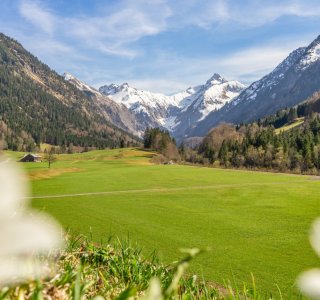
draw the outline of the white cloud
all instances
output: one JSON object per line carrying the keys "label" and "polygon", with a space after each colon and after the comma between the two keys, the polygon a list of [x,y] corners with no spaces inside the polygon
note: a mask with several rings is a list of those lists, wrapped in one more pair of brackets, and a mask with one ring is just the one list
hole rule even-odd
{"label": "white cloud", "polygon": [[66,55],[75,55],[75,49],[72,47],[56,40],[46,37],[39,37],[38,42],[34,43],[33,38],[32,40],[33,44],[33,48],[39,51],[45,52],[49,54],[55,54],[60,53]]}
{"label": "white cloud", "polygon": [[[109,79],[113,81],[119,79],[153,91],[170,93],[198,83],[202,83],[216,71],[231,79],[239,79],[248,83],[261,77],[270,71],[293,50],[299,46],[308,44],[312,37],[307,41],[268,41],[263,45],[255,45],[227,55],[223,53],[213,53],[211,57],[200,57],[192,58],[184,56],[178,56],[171,53],[161,53],[153,59],[139,60],[139,69],[135,64],[134,58],[147,56],[148,47],[136,42],[147,36],[155,36],[166,31],[178,31],[190,26],[194,26],[212,30],[219,30],[220,26],[255,27],[270,23],[279,18],[286,15],[293,15],[303,17],[320,16],[320,9],[315,0],[306,1],[298,0],[272,0],[268,1],[250,0],[237,1],[227,0],[205,0],[200,2],[196,0],[156,0],[152,1],[142,0],[120,0],[108,5],[105,10],[101,9],[98,14],[66,17],[60,16],[49,9],[39,0],[21,0],[19,10],[24,18],[39,29],[26,38],[31,49],[43,54],[47,58],[53,54],[58,61],[54,66],[62,66],[71,71],[79,69],[78,74],[82,74],[89,83],[100,82]],[[96,51],[101,52],[100,60],[112,56],[125,57],[133,60],[126,60],[127,66],[123,64],[118,69],[103,63],[99,64],[94,55]],[[92,59],[92,64],[83,69],[83,62]],[[155,70],[156,76],[150,76],[151,70]],[[139,73],[144,68],[146,76]]]}
{"label": "white cloud", "polygon": [[194,0],[178,0],[174,1],[164,0],[155,0],[151,2],[146,0],[138,0],[134,1],[126,0],[117,1],[113,6],[109,4],[108,10],[102,12],[97,16],[91,16],[85,15],[67,18],[56,15],[37,0],[21,0],[19,10],[24,18],[42,31],[51,35],[56,32],[75,42],[89,49],[94,49],[106,54],[120,56],[133,57],[142,54],[142,50],[138,50],[131,45],[144,37],[158,34],[165,31],[180,29],[190,25],[205,28],[231,23],[246,26],[258,26],[272,22],[278,18],[285,15],[308,16],[320,16],[320,7],[313,1],[304,2],[300,0],[271,1],[262,3],[256,0],[246,0],[239,2],[228,0],[206,0],[201,2]]}
{"label": "white cloud", "polygon": [[143,0],[131,1],[127,0],[123,1],[119,1],[115,9],[111,9],[106,13],[99,16],[62,17],[55,14],[35,0],[22,0],[19,7],[19,11],[24,18],[39,29],[51,35],[56,31],[70,39],[75,40],[88,48],[100,50],[101,52],[114,55],[134,57],[138,52],[130,48],[129,44],[146,36],[155,35],[166,29],[166,20],[171,14],[171,10],[165,1],[159,0],[151,2]]}
{"label": "white cloud", "polygon": [[303,42],[295,41],[286,41],[282,44],[275,40],[261,46],[251,47],[226,55],[220,54],[220,56],[195,58],[189,58],[173,57],[165,53],[160,53],[158,59],[154,60],[154,68],[158,70],[160,74],[166,74],[159,78],[143,78],[139,77],[131,81],[129,76],[123,81],[127,81],[132,85],[136,86],[142,89],[147,89],[156,92],[163,92],[168,94],[179,91],[185,90],[187,87],[202,84],[216,72],[230,80],[238,80],[248,84],[259,79],[271,71],[288,56],[290,52],[301,46],[307,45],[308,41]]}
{"label": "white cloud", "polygon": [[151,78],[153,79],[147,78],[133,78],[127,80],[130,85],[139,89],[151,91],[157,93],[164,93],[169,95],[169,94],[185,90],[188,86],[184,81],[180,81],[173,78],[163,79],[165,78]]}
{"label": "white cloud", "polygon": [[243,0],[239,1],[235,0],[208,0],[199,2],[194,0],[177,0],[173,2],[168,0],[174,16],[170,18],[169,27],[178,28],[191,25],[205,28],[209,28],[227,23],[237,26],[241,26],[256,27],[271,23],[281,17],[290,15],[302,17],[313,17],[320,16],[320,11],[319,2],[316,0],[303,1],[305,0],[271,0],[267,1],[251,0]]}
{"label": "white cloud", "polygon": [[275,46],[277,47],[269,46],[262,47],[258,47],[250,48],[237,52],[229,56],[219,59],[216,64],[219,69],[225,70],[226,75],[231,75],[237,78],[250,74],[256,78],[261,76],[274,69],[282,60],[286,58],[291,51],[295,49],[287,46],[283,47]]}
{"label": "white cloud", "polygon": [[216,62],[217,71],[230,78],[244,81],[245,83],[249,83],[258,79],[270,72],[288,56],[293,51],[300,47],[307,46],[315,37],[312,35],[305,34],[304,39],[297,39],[296,37],[276,39],[265,41],[265,43],[237,51],[229,55],[220,57]]}
{"label": "white cloud", "polygon": [[54,15],[48,10],[42,7],[39,2],[28,0],[22,0],[19,7],[19,10],[22,16],[31,23],[35,26],[39,28],[41,30],[49,34],[51,34],[54,32],[56,24],[56,19]]}
{"label": "white cloud", "polygon": [[151,4],[145,1],[124,1],[114,12],[101,17],[94,17],[72,18],[65,20],[67,24],[67,35],[80,38],[89,46],[92,47],[96,46],[100,51],[111,54],[133,57],[138,53],[128,47],[128,44],[138,40],[143,37],[157,34],[166,29],[166,20],[171,14],[169,7],[162,1],[155,1]]}
{"label": "white cloud", "polygon": [[[179,6],[175,7],[175,12],[179,17],[173,20],[173,26],[175,27],[192,25],[208,29],[213,24],[226,23],[231,17],[231,12],[230,8],[225,0],[203,1],[200,6],[198,1],[192,1],[189,1],[189,5],[186,6],[187,11],[180,11]],[[185,3],[180,3],[180,5],[186,5]]]}
{"label": "white cloud", "polygon": [[294,16],[303,17],[320,16],[320,10],[318,5],[311,3],[315,1],[294,1],[281,1],[265,3],[258,2],[254,1],[249,1],[251,2],[245,11],[235,10],[232,15],[231,19],[240,23],[251,26],[260,26],[265,24],[270,23],[281,17],[290,15]]}

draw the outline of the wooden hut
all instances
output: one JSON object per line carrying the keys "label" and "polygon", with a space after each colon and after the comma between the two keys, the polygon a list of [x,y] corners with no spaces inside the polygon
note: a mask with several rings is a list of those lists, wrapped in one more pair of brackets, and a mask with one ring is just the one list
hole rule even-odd
{"label": "wooden hut", "polygon": [[27,155],[23,155],[25,156],[18,161],[21,162],[39,162],[43,161],[41,159],[42,157],[40,155],[36,154],[25,154]]}

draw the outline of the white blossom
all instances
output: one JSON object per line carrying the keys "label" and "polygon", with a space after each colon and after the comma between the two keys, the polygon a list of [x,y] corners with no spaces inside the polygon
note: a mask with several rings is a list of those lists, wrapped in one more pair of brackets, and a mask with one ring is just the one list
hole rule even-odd
{"label": "white blossom", "polygon": [[151,278],[150,284],[148,290],[146,294],[142,299],[145,300],[162,300],[163,298],[162,292],[161,290],[161,286],[160,282],[158,278],[153,278],[152,280]]}
{"label": "white blossom", "polygon": [[298,284],[302,293],[308,296],[313,299],[320,299],[320,269],[312,269],[303,273],[302,273],[298,279]]}
{"label": "white blossom", "polygon": [[62,245],[62,239],[63,235],[62,230],[59,225],[48,216],[30,209],[27,202],[28,194],[27,178],[14,162],[4,156],[0,156],[0,253],[0,286],[4,284],[12,284],[26,280],[35,279],[47,274],[49,270],[48,263],[45,259],[40,259],[40,255],[47,256],[51,251],[59,249]]}
{"label": "white blossom", "polygon": [[[297,283],[302,293],[312,299],[320,299],[320,269],[312,269],[302,273],[298,278]],[[311,229],[310,234],[310,242],[316,253],[320,256],[320,219],[317,219],[314,223]]]}

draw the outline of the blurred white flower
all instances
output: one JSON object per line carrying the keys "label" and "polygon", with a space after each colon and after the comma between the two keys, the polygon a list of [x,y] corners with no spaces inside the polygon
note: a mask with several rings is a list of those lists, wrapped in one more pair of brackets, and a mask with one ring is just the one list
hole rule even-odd
{"label": "blurred white flower", "polygon": [[51,251],[59,249],[62,245],[62,239],[63,235],[62,230],[58,224],[45,214],[41,214],[27,207],[27,202],[28,190],[26,178],[16,164],[9,159],[0,155],[0,254],[0,286],[6,284],[12,284],[23,281],[38,278],[47,274],[49,270],[48,265],[44,259],[40,259],[40,255],[48,255]]}
{"label": "blurred white flower", "polygon": [[310,240],[311,244],[315,251],[318,255],[320,258],[320,218],[314,222],[314,223],[311,229],[310,236]]}
{"label": "blurred white flower", "polygon": [[163,298],[162,292],[161,290],[161,286],[160,282],[158,278],[152,278],[150,282],[150,284],[148,290],[146,294],[142,299],[145,300],[162,300]]}
{"label": "blurred white flower", "polygon": [[313,299],[320,299],[320,269],[313,269],[302,273],[302,274],[298,279],[298,283],[301,291],[303,294],[308,296],[312,298]]}
{"label": "blurred white flower", "polygon": [[[298,278],[297,282],[300,289],[303,294],[311,298],[312,299],[320,299],[320,269],[312,269],[310,270],[305,272],[301,274]],[[311,229],[310,234],[310,242],[316,253],[320,256],[320,218],[314,222],[314,223]]]}

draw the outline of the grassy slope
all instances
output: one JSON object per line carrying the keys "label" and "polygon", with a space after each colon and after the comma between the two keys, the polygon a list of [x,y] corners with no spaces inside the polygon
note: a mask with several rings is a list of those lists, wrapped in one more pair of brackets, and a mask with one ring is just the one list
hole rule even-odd
{"label": "grassy slope", "polygon": [[[266,290],[274,290],[277,283],[283,291],[287,292],[293,284],[298,273],[309,267],[316,266],[319,262],[309,245],[307,234],[311,223],[320,213],[320,181],[303,176],[211,169],[175,165],[157,166],[149,164],[150,153],[133,150],[110,150],[71,155],[62,155],[51,171],[46,170],[44,164],[24,164],[33,177],[33,196],[76,193],[166,188],[165,191],[130,192],[117,194],[33,200],[33,205],[38,208],[47,210],[65,225],[75,231],[87,234],[91,231],[95,239],[103,239],[111,235],[130,235],[131,240],[139,242],[145,249],[146,254],[157,248],[160,256],[167,263],[179,257],[178,249],[182,247],[211,247],[212,251],[197,258],[193,264],[193,271],[211,280],[222,283],[224,279],[235,277],[239,281],[250,281],[250,271],[254,274],[258,285]],[[43,173],[48,173],[49,179],[43,179]],[[170,190],[177,188],[181,186],[181,190]]]}
{"label": "grassy slope", "polygon": [[302,117],[300,118],[298,118],[293,121],[293,122],[286,124],[285,125],[281,127],[276,129],[275,132],[278,134],[282,132],[285,132],[289,130],[299,126],[303,124],[304,122],[304,118]]}

